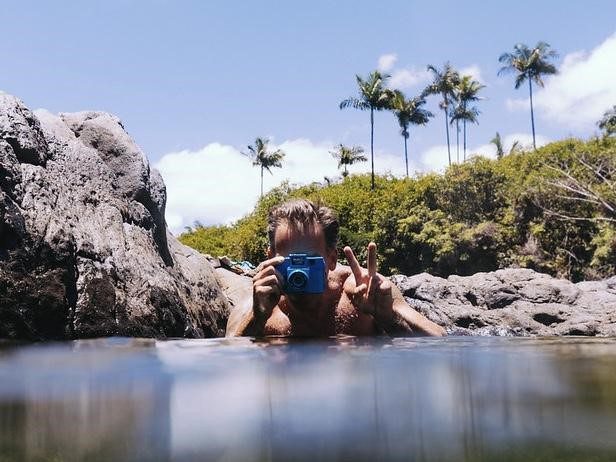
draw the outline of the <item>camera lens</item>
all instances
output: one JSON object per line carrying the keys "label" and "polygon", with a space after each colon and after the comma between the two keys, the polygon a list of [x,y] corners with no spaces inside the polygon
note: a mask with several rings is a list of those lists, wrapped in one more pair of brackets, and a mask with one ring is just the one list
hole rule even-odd
{"label": "camera lens", "polygon": [[302,271],[296,270],[291,272],[288,276],[288,282],[289,286],[296,290],[303,289],[306,285],[308,281],[307,275]]}

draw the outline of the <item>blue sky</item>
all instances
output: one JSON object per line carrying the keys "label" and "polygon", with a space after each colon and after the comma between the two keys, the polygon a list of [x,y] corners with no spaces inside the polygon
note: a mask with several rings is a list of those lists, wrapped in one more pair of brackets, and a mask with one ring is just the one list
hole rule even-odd
{"label": "blue sky", "polygon": [[[256,2],[218,1],[108,0],[104,2],[2,1],[3,35],[0,45],[4,65],[0,77],[0,90],[19,96],[30,108],[44,108],[54,113],[96,109],[116,114],[156,168],[160,169],[168,186],[168,222],[175,232],[197,220],[206,223],[228,222],[250,211],[258,195],[258,171],[238,152],[260,135],[287,152],[287,166],[266,179],[266,189],[288,179],[293,182],[308,182],[336,174],[336,164],[326,151],[339,143],[369,147],[369,113],[337,108],[342,99],[356,95],[355,74],[366,75],[386,60],[391,64],[386,69],[409,96],[418,94],[426,84],[425,64],[441,67],[445,61],[478,77],[486,86],[478,126],[469,127],[469,150],[491,155],[487,144],[498,130],[510,144],[515,138],[527,143],[530,127],[526,89],[513,90],[513,76],[497,77],[499,55],[521,42],[531,45],[542,39],[560,53],[557,63],[564,71],[537,94],[536,123],[540,141],[555,140],[569,135],[592,136],[597,115],[616,102],[616,3],[612,1],[561,2],[551,1],[486,2],[342,1],[264,1]],[[410,146],[412,171],[440,170],[446,161],[444,122],[436,97],[430,97],[427,105],[436,115],[427,127],[412,128]],[[390,113],[379,113],[375,121],[376,170],[402,175],[403,146],[396,121]],[[353,171],[367,171],[368,163],[356,167]]]}

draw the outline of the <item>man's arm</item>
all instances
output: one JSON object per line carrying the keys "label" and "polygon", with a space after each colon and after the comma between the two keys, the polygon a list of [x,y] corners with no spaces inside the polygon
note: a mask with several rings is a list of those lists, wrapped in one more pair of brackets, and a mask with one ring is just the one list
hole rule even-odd
{"label": "man's arm", "polygon": [[399,335],[442,336],[446,335],[445,329],[433,322],[411,307],[406,301],[398,288],[392,284],[392,312],[391,316],[386,316],[384,320],[375,315],[375,322],[388,334],[394,336]]}
{"label": "man's arm", "polygon": [[263,336],[267,319],[259,318],[256,317],[253,309],[253,301],[251,296],[245,300],[234,310],[231,313],[228,320],[225,337],[248,336]]}
{"label": "man's arm", "polygon": [[243,301],[236,311],[231,313],[230,318],[227,324],[226,336],[230,337],[235,336],[264,336],[265,326],[272,313],[281,298],[282,277],[276,270],[276,265],[284,261],[284,257],[277,256],[269,259],[261,263],[257,269],[256,275],[253,277],[252,294]]}
{"label": "man's arm", "polygon": [[383,276],[376,272],[376,245],[371,242],[368,246],[368,269],[361,268],[353,252],[349,247],[345,247],[344,251],[353,274],[347,280],[344,285],[343,296],[359,311],[372,315],[377,326],[390,335],[422,335],[441,336],[445,335],[444,329],[426,318],[408,305],[399,289]]}

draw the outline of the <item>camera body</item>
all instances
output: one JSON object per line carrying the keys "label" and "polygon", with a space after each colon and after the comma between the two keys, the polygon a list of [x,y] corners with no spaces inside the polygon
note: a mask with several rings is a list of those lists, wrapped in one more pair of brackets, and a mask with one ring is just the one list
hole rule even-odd
{"label": "camera body", "polygon": [[308,256],[305,254],[289,254],[281,264],[277,265],[277,269],[283,277],[284,281],[284,292],[291,294],[296,294],[307,293],[312,294],[324,292],[325,284],[325,262],[322,256]]}

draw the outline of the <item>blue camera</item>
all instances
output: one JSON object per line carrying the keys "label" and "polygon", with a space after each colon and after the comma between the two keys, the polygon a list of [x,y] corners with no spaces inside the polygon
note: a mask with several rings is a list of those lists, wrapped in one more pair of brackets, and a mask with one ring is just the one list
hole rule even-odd
{"label": "blue camera", "polygon": [[325,262],[323,257],[315,257],[304,254],[289,254],[281,264],[277,265],[277,269],[284,278],[284,291],[287,293],[323,293],[325,286]]}

